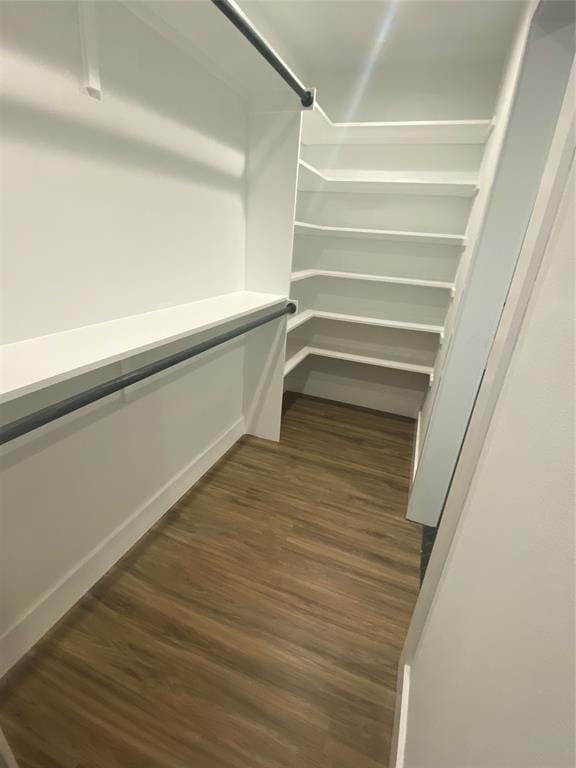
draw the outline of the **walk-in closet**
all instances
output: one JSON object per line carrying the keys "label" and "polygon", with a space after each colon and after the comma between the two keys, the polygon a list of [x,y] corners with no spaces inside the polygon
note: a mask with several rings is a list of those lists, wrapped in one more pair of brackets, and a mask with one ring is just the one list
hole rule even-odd
{"label": "walk-in closet", "polygon": [[[494,545],[492,581],[465,573],[478,553],[466,541],[510,540],[517,495],[505,485],[516,474],[540,478],[531,463],[563,468],[567,442],[540,429],[489,487],[502,491],[491,504],[473,503],[499,443],[491,431],[504,421],[517,353],[547,327],[568,328],[568,279],[553,278],[568,252],[570,166],[574,150],[574,4],[561,0],[5,0],[0,3],[1,86],[0,561],[0,767],[43,768],[501,768],[505,765],[568,767],[570,743],[551,706],[538,717],[524,710],[527,659],[547,656],[540,615],[524,625],[525,661],[499,693],[488,673],[486,691],[471,672],[524,658],[492,643],[509,634],[500,602],[522,607],[526,579],[515,582]],[[563,615],[550,593],[566,583],[567,558],[559,553],[550,572],[537,559],[547,539],[529,505],[566,509],[563,479],[550,497],[543,480],[521,503],[534,526],[534,545],[508,546],[513,573],[541,573],[537,586],[560,660],[567,658]],[[567,374],[551,362],[544,407],[563,409]],[[567,712],[566,675],[551,671],[550,697]],[[513,734],[534,732],[534,746],[503,738],[496,723]],[[553,545],[566,546],[569,522],[562,516]],[[530,523],[513,526],[530,541]],[[471,627],[494,630],[484,641]]]}

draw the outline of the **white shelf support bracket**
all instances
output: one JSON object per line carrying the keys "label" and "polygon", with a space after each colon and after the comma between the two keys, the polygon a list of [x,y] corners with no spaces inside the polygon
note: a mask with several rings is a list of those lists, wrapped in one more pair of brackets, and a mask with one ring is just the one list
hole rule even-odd
{"label": "white shelf support bracket", "polygon": [[80,39],[82,58],[82,90],[93,99],[101,100],[102,96],[100,77],[96,4],[95,0],[79,0],[78,4]]}

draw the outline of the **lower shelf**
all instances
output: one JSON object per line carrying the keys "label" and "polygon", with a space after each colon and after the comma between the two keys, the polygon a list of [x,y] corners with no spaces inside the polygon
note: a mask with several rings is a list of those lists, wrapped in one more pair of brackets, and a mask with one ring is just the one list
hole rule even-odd
{"label": "lower shelf", "polygon": [[358,363],[368,365],[391,369],[408,371],[428,376],[430,386],[433,381],[434,371],[433,367],[363,355],[356,354],[312,346],[305,346],[290,356],[286,361],[284,371],[285,376],[289,374],[292,370],[309,356],[318,356]]}

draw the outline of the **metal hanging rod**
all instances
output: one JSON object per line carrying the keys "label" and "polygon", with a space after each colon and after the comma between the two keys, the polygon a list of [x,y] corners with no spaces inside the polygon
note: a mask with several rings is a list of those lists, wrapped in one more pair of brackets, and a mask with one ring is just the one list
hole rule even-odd
{"label": "metal hanging rod", "polygon": [[314,93],[306,88],[288,68],[257,31],[230,0],[212,0],[213,4],[222,12],[271,65],[284,80],[298,95],[304,107],[312,107],[314,100]]}
{"label": "metal hanging rod", "polygon": [[0,445],[1,445],[50,423],[64,416],[112,394],[190,359],[287,314],[293,314],[296,310],[296,305],[290,301],[287,305],[264,316],[248,322],[238,327],[196,344],[184,350],[143,366],[132,372],[121,375],[105,382],[8,423],[0,426]]}

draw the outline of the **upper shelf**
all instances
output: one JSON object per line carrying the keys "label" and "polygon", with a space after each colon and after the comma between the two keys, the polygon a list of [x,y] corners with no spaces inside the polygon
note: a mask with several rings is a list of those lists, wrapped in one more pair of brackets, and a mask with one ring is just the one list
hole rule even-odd
{"label": "upper shelf", "polygon": [[131,316],[0,346],[2,375],[0,393],[0,401],[5,402],[129,357],[222,325],[260,311],[286,302],[286,297],[279,295],[242,291]]}
{"label": "upper shelf", "polygon": [[478,191],[475,175],[463,173],[388,172],[384,171],[344,170],[321,171],[304,160],[299,160],[298,190],[303,191],[406,194],[471,197]]}
{"label": "upper shelf", "polygon": [[446,244],[463,246],[465,242],[464,235],[418,232],[412,231],[375,229],[321,225],[296,220],[294,230],[296,234],[305,234],[319,236],[355,238],[379,239],[434,244]]}
{"label": "upper shelf", "polygon": [[476,120],[434,121],[340,123],[331,121],[318,105],[314,109],[304,114],[302,137],[302,144],[373,144],[396,143],[445,144],[485,144],[493,126],[493,120],[487,119]]}

